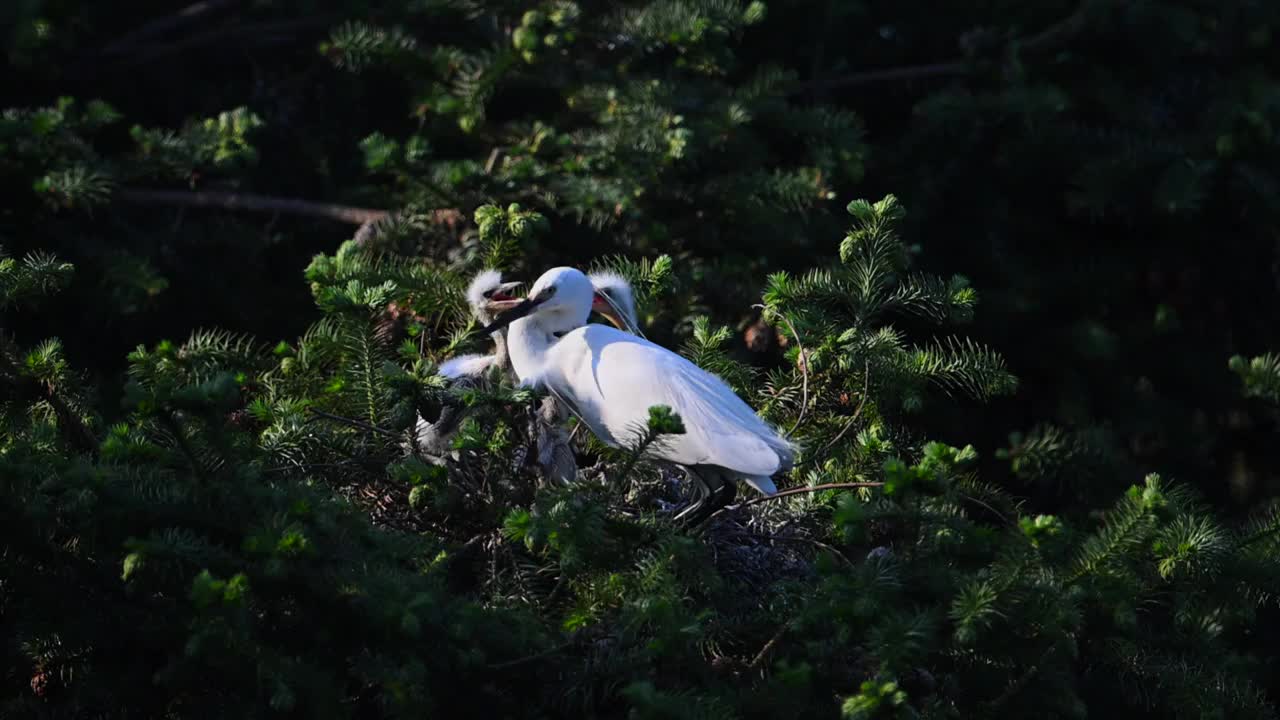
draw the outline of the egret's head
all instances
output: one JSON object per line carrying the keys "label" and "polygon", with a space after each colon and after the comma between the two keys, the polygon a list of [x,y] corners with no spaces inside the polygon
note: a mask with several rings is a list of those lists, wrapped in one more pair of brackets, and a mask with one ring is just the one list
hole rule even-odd
{"label": "egret's head", "polygon": [[555,332],[571,330],[586,324],[592,308],[594,292],[592,285],[587,276],[577,269],[569,267],[558,267],[547,271],[535,282],[527,296],[513,307],[499,314],[482,332],[492,333],[521,318],[531,316],[539,318],[549,331]]}
{"label": "egret's head", "polygon": [[602,315],[618,328],[633,333],[637,332],[638,326],[634,297],[630,284],[621,275],[611,272],[603,271],[592,273],[588,276],[594,288],[592,311]]}
{"label": "egret's head", "polygon": [[488,324],[498,313],[516,306],[523,300],[510,292],[519,286],[520,282],[503,282],[501,272],[496,270],[488,269],[482,271],[474,277],[467,289],[466,296],[474,316],[482,323]]}

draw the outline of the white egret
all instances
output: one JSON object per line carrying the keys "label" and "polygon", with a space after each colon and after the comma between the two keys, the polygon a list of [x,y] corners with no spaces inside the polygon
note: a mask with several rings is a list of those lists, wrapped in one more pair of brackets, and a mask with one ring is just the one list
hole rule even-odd
{"label": "white egret", "polygon": [[686,432],[650,446],[648,456],[683,466],[699,486],[700,496],[680,517],[698,514],[713,496],[720,507],[731,501],[736,491],[733,479],[741,480],[766,496],[777,491],[770,477],[791,467],[798,448],[765,422],[719,378],[672,351],[607,325],[587,324],[595,293],[588,277],[576,268],[558,267],[543,273],[522,302],[499,314],[483,331],[490,332],[506,327],[510,362],[522,385],[545,387],[606,444],[623,448],[647,422],[649,406],[668,405],[682,417]]}
{"label": "white egret", "polygon": [[[562,404],[553,395],[545,397],[538,412],[537,432],[537,459],[546,476],[564,483],[573,480],[577,474],[577,463],[571,444],[573,435],[565,432],[564,425],[566,418]],[[592,310],[600,314],[620,329],[636,334],[640,334],[633,292],[630,285],[625,278],[618,274],[606,271],[587,274],[593,289]]]}
{"label": "white egret", "polygon": [[[535,444],[538,449],[538,461],[547,476],[565,483],[576,475],[576,461],[562,427],[563,418],[553,398],[548,398],[538,412]],[[633,293],[626,279],[614,273],[600,272],[589,275],[596,290],[592,307],[618,327],[639,332]],[[518,304],[522,300],[509,294],[520,282],[503,282],[501,273],[496,270],[484,270],[476,275],[467,288],[466,297],[472,313],[482,326],[491,322],[495,313]],[[495,368],[505,371],[509,370],[505,330],[500,329],[490,333],[496,349],[493,354],[469,354],[457,356],[441,364],[437,373],[460,385],[473,385]],[[419,416],[415,427],[419,446],[436,455],[446,452],[453,434],[459,426],[465,414],[461,408],[447,406],[441,409],[441,416],[432,424]]]}
{"label": "white egret", "polygon": [[[520,299],[509,294],[521,282],[503,282],[501,273],[496,270],[483,270],[474,277],[467,287],[466,297],[473,316],[482,326],[491,322],[494,314],[519,303]],[[457,384],[474,385],[493,367],[504,368],[508,363],[504,332],[493,332],[492,337],[496,351],[491,354],[469,354],[457,356],[441,364],[436,373]],[[419,416],[415,428],[418,444],[429,452],[438,455],[447,451],[451,437],[464,417],[463,408],[445,405],[438,419],[432,423]]]}
{"label": "white egret", "polygon": [[644,338],[639,326],[633,291],[629,283],[622,275],[609,271],[600,271],[587,274],[594,291],[592,310],[607,318],[618,328]]}

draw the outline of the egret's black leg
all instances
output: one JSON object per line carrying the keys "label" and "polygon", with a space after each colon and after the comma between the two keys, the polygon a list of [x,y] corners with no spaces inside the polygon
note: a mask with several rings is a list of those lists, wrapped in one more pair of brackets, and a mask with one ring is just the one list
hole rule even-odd
{"label": "egret's black leg", "polygon": [[712,515],[721,509],[732,503],[736,496],[737,489],[734,480],[723,473],[717,470],[711,471],[718,484],[708,501],[703,508],[697,521],[699,523],[706,521]]}
{"label": "egret's black leg", "polygon": [[686,523],[695,524],[700,511],[712,494],[712,489],[700,473],[688,467],[684,468],[687,477],[693,481],[694,485],[695,499],[685,508],[678,513],[673,519],[678,523],[684,524]]}
{"label": "egret's black leg", "polygon": [[706,521],[714,513],[733,502],[736,497],[737,488],[733,480],[717,469],[703,467],[697,472],[689,471],[702,481],[703,486],[707,491],[706,496],[700,499],[696,505],[681,512],[677,517],[685,526],[694,526]]}
{"label": "egret's black leg", "polygon": [[736,498],[737,492],[737,484],[734,479],[725,477],[721,489],[721,497],[717,504],[717,509],[725,507],[732,504]]}

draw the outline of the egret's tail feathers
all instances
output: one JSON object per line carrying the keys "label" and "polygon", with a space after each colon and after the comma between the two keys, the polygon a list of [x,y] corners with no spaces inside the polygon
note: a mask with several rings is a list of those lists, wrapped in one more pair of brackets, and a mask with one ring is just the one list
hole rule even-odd
{"label": "egret's tail feathers", "polygon": [[764,476],[749,476],[745,475],[740,477],[744,482],[758,492],[767,496],[777,494],[777,489],[770,477]]}
{"label": "egret's tail feathers", "polygon": [[779,463],[776,473],[783,473],[789,471],[794,466],[795,458],[803,448],[800,444],[787,438],[775,429],[775,433],[764,440],[777,455]]}

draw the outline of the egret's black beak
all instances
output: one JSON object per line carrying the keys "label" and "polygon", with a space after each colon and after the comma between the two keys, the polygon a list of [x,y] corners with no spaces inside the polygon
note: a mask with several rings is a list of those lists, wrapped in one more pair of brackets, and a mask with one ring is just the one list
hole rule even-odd
{"label": "egret's black beak", "polygon": [[480,333],[488,335],[507,326],[512,322],[528,315],[538,306],[539,302],[531,299],[525,298],[515,305],[497,315],[490,324],[481,329]]}

